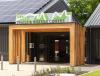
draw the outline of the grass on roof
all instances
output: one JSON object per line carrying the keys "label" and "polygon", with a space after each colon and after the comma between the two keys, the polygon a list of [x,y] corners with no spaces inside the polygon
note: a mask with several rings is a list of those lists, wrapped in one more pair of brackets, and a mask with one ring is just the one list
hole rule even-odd
{"label": "grass on roof", "polygon": [[82,75],[83,76],[100,76],[100,70],[95,70],[97,71],[93,71],[93,72]]}

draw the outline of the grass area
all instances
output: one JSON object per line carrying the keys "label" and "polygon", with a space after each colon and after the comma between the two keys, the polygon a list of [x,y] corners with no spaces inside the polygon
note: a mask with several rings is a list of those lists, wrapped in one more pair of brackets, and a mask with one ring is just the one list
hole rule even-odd
{"label": "grass area", "polygon": [[93,72],[82,75],[83,76],[100,76],[100,70],[95,70],[97,71],[93,71]]}

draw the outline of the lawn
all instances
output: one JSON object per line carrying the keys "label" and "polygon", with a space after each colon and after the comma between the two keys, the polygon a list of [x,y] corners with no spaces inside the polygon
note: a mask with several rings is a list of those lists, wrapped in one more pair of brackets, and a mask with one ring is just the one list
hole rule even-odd
{"label": "lawn", "polygon": [[93,72],[82,75],[83,76],[100,76],[100,70],[95,70],[97,71],[93,71]]}

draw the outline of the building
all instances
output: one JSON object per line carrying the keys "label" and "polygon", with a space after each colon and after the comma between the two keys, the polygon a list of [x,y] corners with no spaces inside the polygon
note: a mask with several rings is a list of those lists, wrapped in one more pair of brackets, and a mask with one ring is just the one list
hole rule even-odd
{"label": "building", "polygon": [[96,64],[100,63],[100,12],[99,14],[100,10],[100,4],[99,4],[96,9],[95,9],[93,13],[88,20],[85,25],[87,29],[86,34],[87,34],[86,38],[87,36],[86,41],[86,53],[87,63],[92,64]]}
{"label": "building", "polygon": [[[9,60],[9,63],[16,63],[16,58],[19,57],[21,63],[23,63],[29,61],[34,61],[34,57],[36,56],[37,57],[37,61],[54,62],[61,62],[70,63],[70,65],[79,65],[84,64],[85,49],[85,28],[81,26],[73,15],[72,16],[72,21],[65,23],[53,23],[31,24],[16,24],[16,14],[22,14],[35,13],[39,13],[43,12],[48,13],[61,12],[65,10],[68,11],[68,8],[64,0],[38,0],[40,1],[34,0],[30,0],[32,1],[26,0],[15,0],[13,1],[1,1],[0,4],[0,17],[1,15],[0,22],[1,26],[0,27],[0,43],[1,41],[0,46],[1,52],[6,60]],[[8,58],[10,59],[7,59]]]}

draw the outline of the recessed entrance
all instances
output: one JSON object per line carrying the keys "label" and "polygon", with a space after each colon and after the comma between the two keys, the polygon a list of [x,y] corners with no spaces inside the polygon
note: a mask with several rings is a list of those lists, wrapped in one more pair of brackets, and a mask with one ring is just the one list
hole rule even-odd
{"label": "recessed entrance", "polygon": [[44,33],[46,32],[39,33],[35,33],[32,32],[28,33],[28,51],[29,57],[30,55],[29,61],[34,61],[34,57],[36,57],[38,62],[54,62],[65,63],[69,63],[70,53],[69,38],[70,40],[69,32],[51,32],[53,33],[48,32]]}
{"label": "recessed entrance", "polygon": [[[62,24],[47,24],[29,25],[19,25],[9,26],[9,63],[16,63],[16,59],[18,55],[19,56],[20,62],[23,63],[28,61],[33,61],[34,56],[38,57],[37,58],[37,61],[52,62],[66,62],[64,63],[70,62],[70,65],[75,66],[73,65],[77,65],[84,64],[85,50],[85,34],[85,30],[82,26],[78,26],[80,25],[76,23],[66,23]],[[26,33],[29,33],[28,39],[26,39]],[[28,45],[28,48],[25,47],[27,47]],[[27,46],[26,45],[27,43]],[[67,49],[69,50],[66,50]]]}

